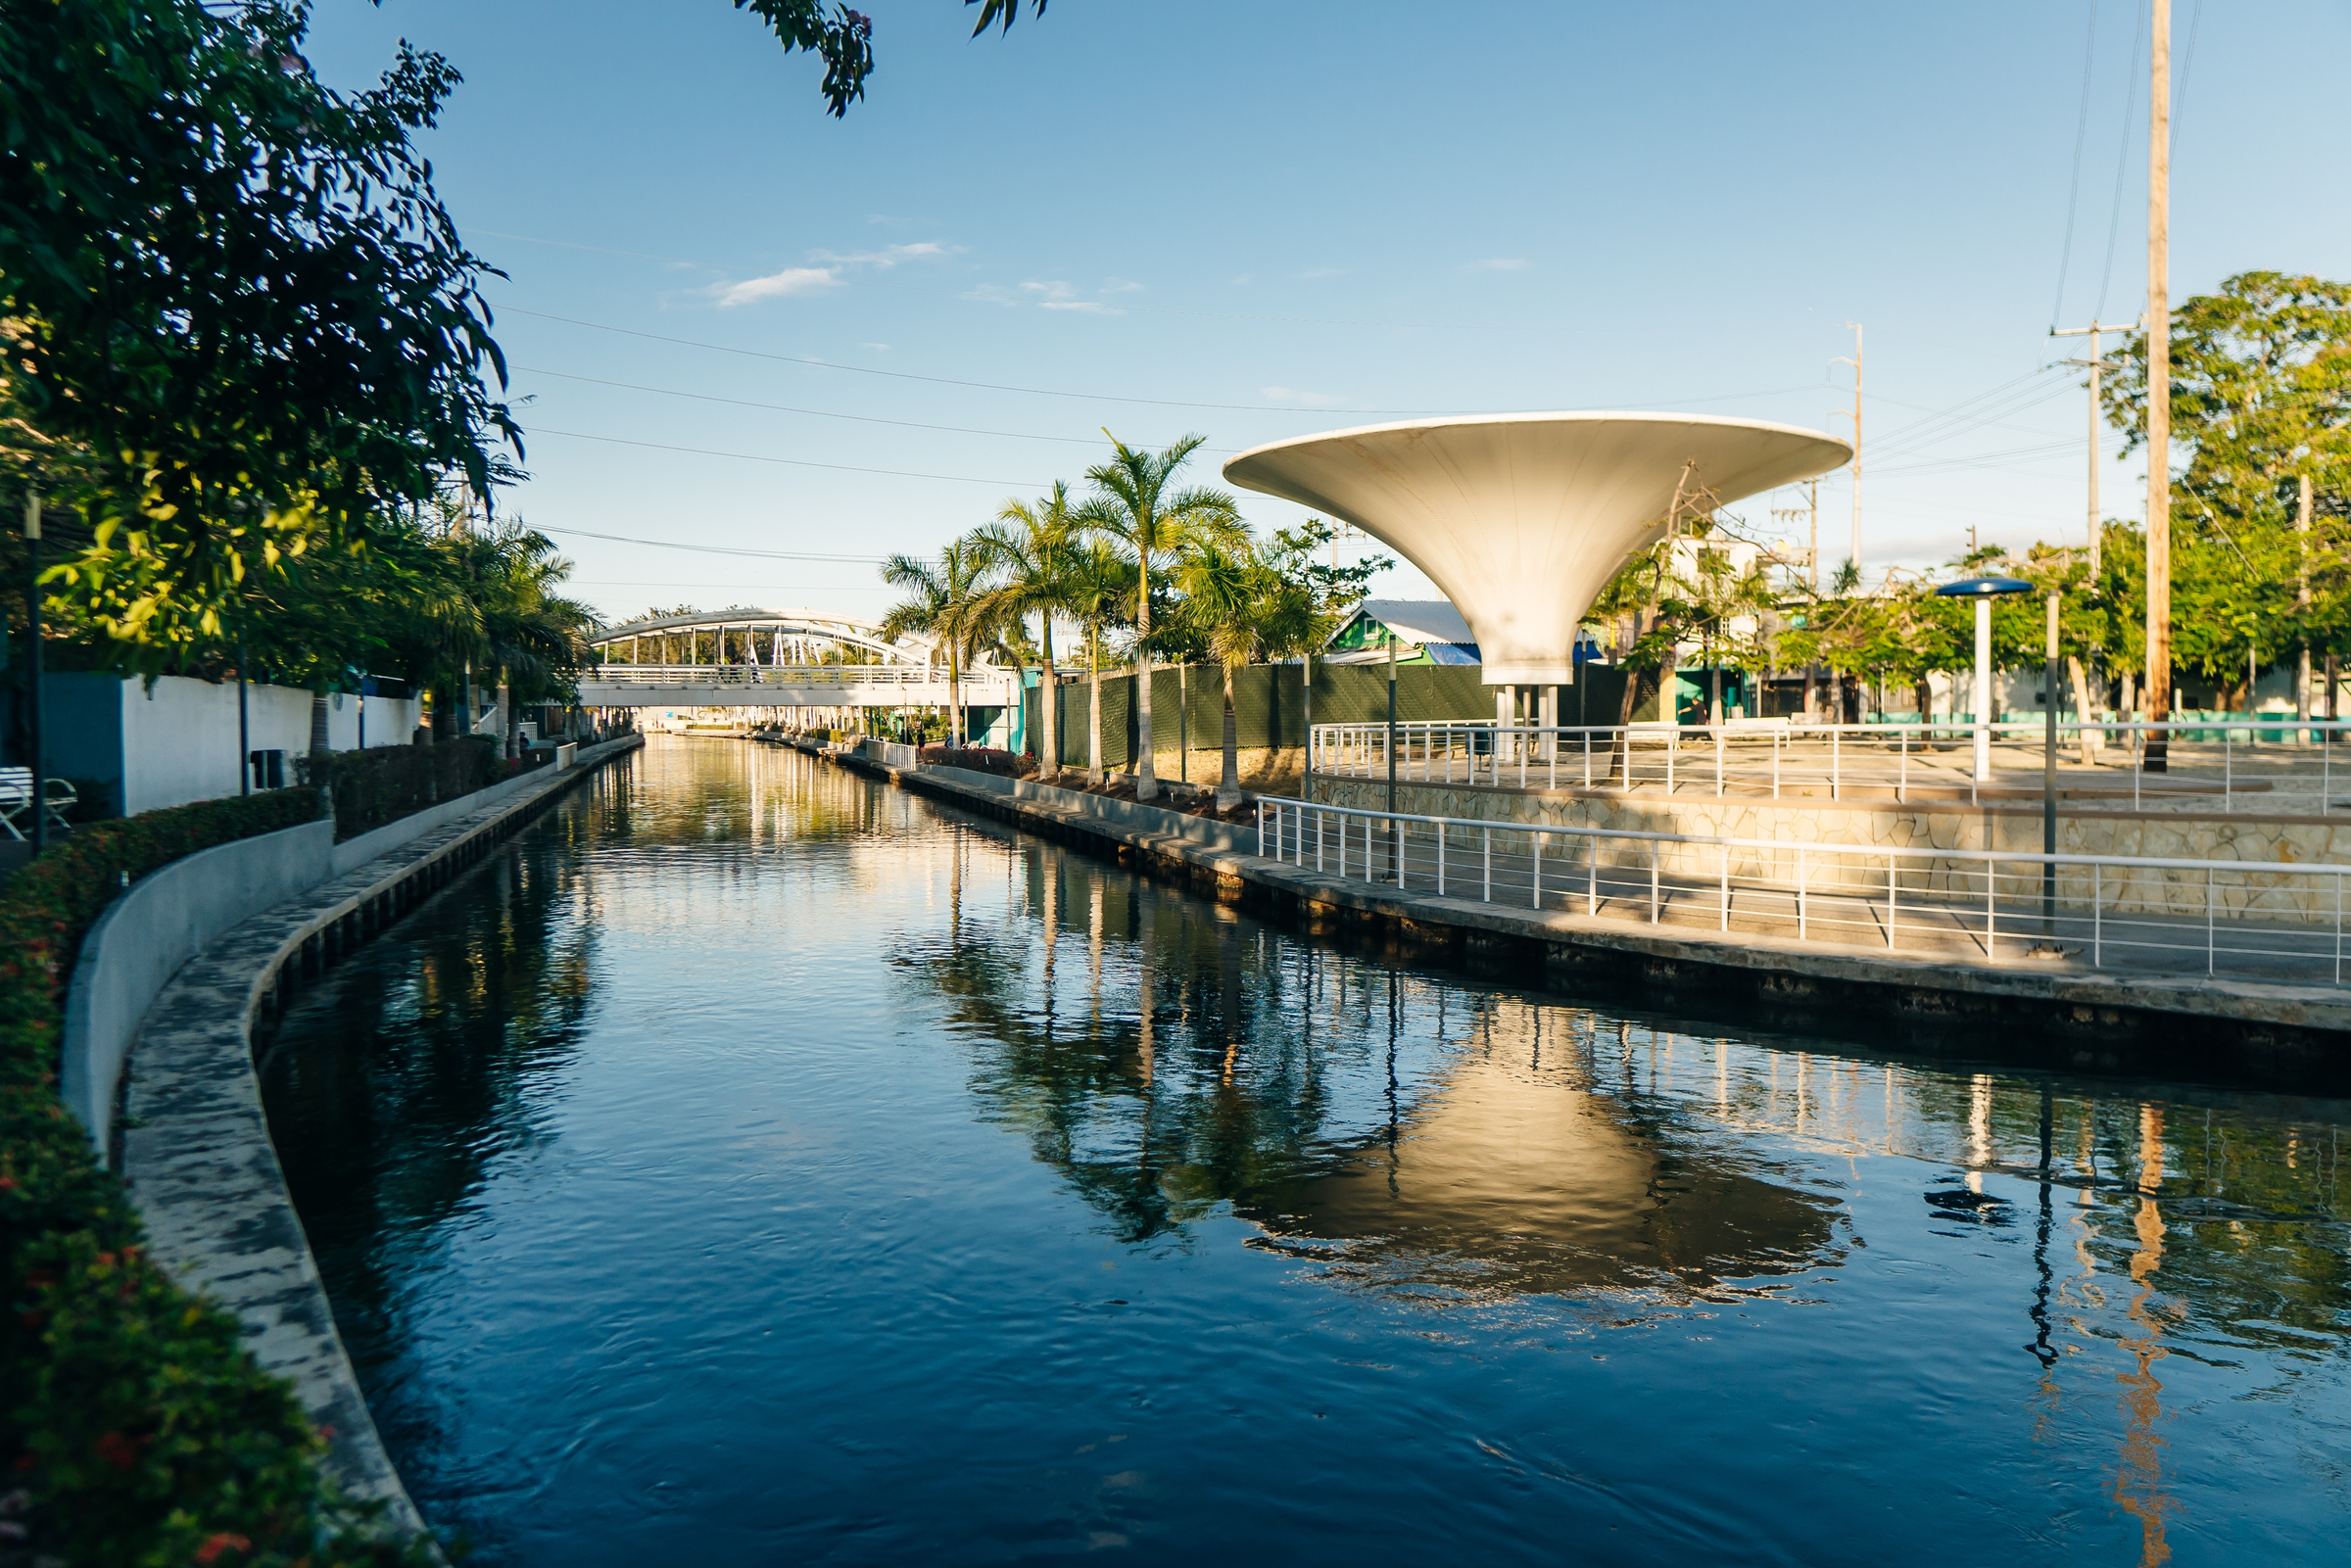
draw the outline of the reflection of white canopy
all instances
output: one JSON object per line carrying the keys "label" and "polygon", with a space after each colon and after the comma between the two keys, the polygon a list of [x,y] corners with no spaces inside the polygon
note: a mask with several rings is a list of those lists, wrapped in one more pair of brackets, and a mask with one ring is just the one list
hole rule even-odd
{"label": "reflection of white canopy", "polygon": [[1658,538],[1685,471],[1720,504],[1826,471],[1850,459],[1850,446],[1828,434],[1762,422],[1679,415],[1603,412],[1527,414],[1438,419],[1359,428],[1270,444],[1231,457],[1223,468],[1228,482],[1297,501],[1357,525],[1396,549],[1430,577],[1463,614],[1481,650],[1486,685],[1572,682],[1574,632],[1597,594],[1628,555]]}

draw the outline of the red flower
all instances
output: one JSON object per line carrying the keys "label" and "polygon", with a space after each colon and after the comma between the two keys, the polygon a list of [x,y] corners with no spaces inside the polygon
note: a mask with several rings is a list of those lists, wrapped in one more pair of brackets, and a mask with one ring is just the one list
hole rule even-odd
{"label": "red flower", "polygon": [[233,1549],[241,1553],[250,1551],[251,1544],[247,1538],[226,1532],[219,1532],[208,1539],[195,1553],[195,1562],[208,1568],[218,1558],[223,1551]]}
{"label": "red flower", "polygon": [[98,1456],[123,1470],[128,1470],[137,1462],[140,1449],[146,1440],[126,1440],[119,1432],[110,1430],[98,1439],[94,1447]]}

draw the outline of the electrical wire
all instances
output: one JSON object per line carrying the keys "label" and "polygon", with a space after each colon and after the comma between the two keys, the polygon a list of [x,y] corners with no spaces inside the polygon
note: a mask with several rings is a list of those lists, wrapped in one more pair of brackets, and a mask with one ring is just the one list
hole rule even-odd
{"label": "electrical wire", "polygon": [[696,545],[673,541],[661,541],[615,535],[569,527],[534,525],[537,532],[586,538],[693,552],[741,557],[825,563],[879,564],[888,556],[796,551],[784,551]]}
{"label": "electrical wire", "polygon": [[[1099,438],[1065,437],[950,426],[785,405],[614,381],[518,364],[514,368],[520,372],[625,390],[808,416],[941,432],[1076,445],[1098,449],[1103,445]],[[1223,449],[1202,449],[1223,454]]]}
{"label": "electrical wire", "polygon": [[1036,481],[997,479],[856,466],[684,447],[540,427],[528,431],[533,438],[550,436],[700,455],[865,474],[1041,490],[1049,487]]}
{"label": "electrical wire", "polygon": [[2073,161],[2065,235],[2055,298],[2052,305],[2050,326],[2053,333],[2061,313],[2078,211],[2078,201],[2093,75],[2097,0],[2089,0],[2084,81],[2078,121],[2076,150]]}
{"label": "electrical wire", "polygon": [[[506,305],[504,311],[624,336],[738,356],[856,374],[980,390],[1074,400],[1221,411],[1270,412],[1299,416],[1353,414],[1428,417],[1492,415],[1524,411],[1520,409],[1479,409],[1335,407],[1220,404],[1083,393],[988,383],[853,365],[806,356],[791,356],[652,333]],[[1645,400],[1645,407],[1679,407],[1747,400],[1815,390],[1819,383],[1678,400]]]}
{"label": "electrical wire", "polygon": [[2127,166],[2137,98],[2135,91],[2138,51],[2144,36],[2147,14],[2145,7],[2134,7],[2137,22],[2126,71],[2126,95],[2121,144],[2119,148],[2108,242],[2098,301],[2091,317],[2093,321],[2102,320],[2111,284],[2115,243],[2119,232],[2119,218],[2124,193],[2124,176]]}

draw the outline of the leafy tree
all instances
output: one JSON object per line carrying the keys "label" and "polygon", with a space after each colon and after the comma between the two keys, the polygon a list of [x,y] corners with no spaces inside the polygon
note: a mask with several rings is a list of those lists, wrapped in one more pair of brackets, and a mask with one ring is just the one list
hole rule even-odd
{"label": "leafy tree", "polygon": [[261,0],[214,12],[195,0],[0,0],[0,99],[9,114],[0,146],[0,317],[10,342],[0,464],[77,515],[86,544],[56,574],[57,592],[123,665],[155,671],[229,641],[233,608],[303,554],[366,540],[456,475],[479,496],[507,473],[496,444],[519,445],[519,431],[483,382],[504,370],[477,286],[489,268],[463,246],[409,134],[432,125],[458,76],[441,57],[404,47],[376,88],[346,95],[320,85],[304,57],[308,0]]}
{"label": "leafy tree", "polygon": [[[817,54],[827,66],[821,89],[833,117],[843,118],[850,103],[863,98],[865,81],[876,68],[871,48],[872,18],[839,4],[828,13],[821,0],[734,0],[736,10],[748,10],[770,25],[788,53],[797,50]],[[995,24],[1008,32],[1017,18],[1020,0],[965,0],[965,4],[984,6],[972,35],[977,37]],[[1048,0],[1033,0],[1033,14],[1041,18]]]}
{"label": "leafy tree", "polygon": [[[2225,279],[2218,292],[2184,301],[2171,319],[2173,439],[2189,449],[2185,469],[2173,479],[2175,658],[2226,682],[2252,660],[2317,647],[2340,653],[2346,624],[2347,544],[2351,544],[2351,284],[2271,271],[2249,271]],[[2143,332],[2127,340],[2102,393],[2109,419],[2126,433],[2126,452],[2144,447],[2147,346]]]}
{"label": "leafy tree", "polygon": [[1070,561],[1067,588],[1069,609],[1084,633],[1088,659],[1089,689],[1088,778],[1099,784],[1105,775],[1102,765],[1100,675],[1105,633],[1118,620],[1122,606],[1131,602],[1136,592],[1137,568],[1110,542],[1097,536],[1080,541]]}
{"label": "leafy tree", "polygon": [[1189,434],[1159,453],[1134,451],[1111,436],[1116,454],[1110,461],[1090,467],[1086,475],[1097,491],[1080,513],[1086,527],[1119,542],[1136,563],[1135,604],[1137,691],[1142,743],[1136,778],[1136,798],[1147,802],[1158,794],[1153,766],[1154,732],[1151,693],[1152,564],[1190,544],[1212,541],[1231,544],[1245,539],[1235,499],[1228,492],[1201,487],[1174,489],[1175,477],[1206,437]]}

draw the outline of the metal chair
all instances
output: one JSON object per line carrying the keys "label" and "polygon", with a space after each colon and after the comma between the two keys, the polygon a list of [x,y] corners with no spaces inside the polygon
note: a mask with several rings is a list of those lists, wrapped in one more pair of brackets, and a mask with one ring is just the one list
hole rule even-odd
{"label": "metal chair", "polygon": [[[18,841],[25,841],[34,802],[32,773],[29,767],[0,767],[0,828]],[[77,794],[72,784],[65,780],[51,778],[46,781],[45,805],[52,828],[70,832],[72,827],[65,814],[77,804]]]}

